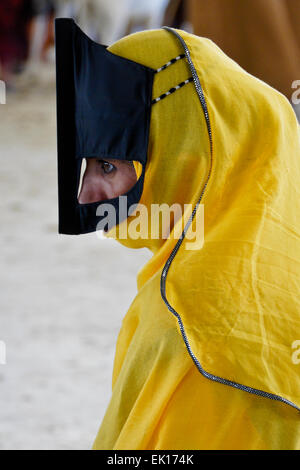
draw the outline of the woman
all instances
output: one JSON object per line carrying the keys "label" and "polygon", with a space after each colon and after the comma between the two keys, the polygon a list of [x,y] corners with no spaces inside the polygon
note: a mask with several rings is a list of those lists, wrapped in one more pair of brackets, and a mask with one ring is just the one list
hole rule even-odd
{"label": "woman", "polygon": [[[131,248],[148,247],[154,255],[138,275],[138,292],[123,320],[117,343],[113,374],[111,400],[92,448],[99,449],[296,449],[300,447],[300,380],[297,342],[300,338],[300,202],[298,184],[300,177],[300,136],[296,117],[287,99],[273,88],[244,71],[211,41],[177,29],[167,28],[139,32],[125,37],[108,47],[93,43],[71,22],[60,20],[57,25],[58,117],[58,141],[61,233],[84,233],[104,227],[106,235]],[[168,230],[162,227],[162,220],[151,217],[154,206],[179,207],[170,218]],[[119,196],[128,197],[127,205],[136,209],[122,216],[118,206]],[[204,206],[204,240],[191,241],[191,233],[198,235]],[[116,225],[104,213],[110,203],[116,211]],[[80,189],[79,178],[81,165],[85,158],[88,166]],[[133,161],[137,177],[125,166],[124,161]]]}
{"label": "woman", "polygon": [[28,30],[29,24],[32,14],[31,2],[27,0],[2,0],[0,4],[0,78],[3,79],[10,86],[13,75],[23,64],[27,58],[28,52]]}

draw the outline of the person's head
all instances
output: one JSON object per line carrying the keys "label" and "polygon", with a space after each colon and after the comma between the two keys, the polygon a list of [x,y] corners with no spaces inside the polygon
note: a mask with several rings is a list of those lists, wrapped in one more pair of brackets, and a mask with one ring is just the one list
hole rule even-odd
{"label": "person's head", "polygon": [[[85,233],[103,229],[98,222],[106,219],[106,200],[110,200],[114,209],[120,207],[117,197],[128,193],[128,208],[138,204],[146,215],[146,224],[139,224],[139,212],[122,213],[117,211],[107,235],[117,239],[123,244],[132,247],[149,247],[154,253],[169,242],[160,234],[171,233],[179,217],[170,217],[169,230],[160,230],[162,217],[152,217],[152,209],[165,205],[171,210],[176,204],[184,225],[186,213],[199,201],[205,205],[205,232],[224,219],[224,211],[228,213],[227,221],[232,217],[230,210],[236,208],[235,198],[240,196],[244,205],[255,186],[259,192],[274,170],[272,159],[280,153],[272,151],[282,140],[272,138],[281,128],[283,111],[294,127],[297,123],[290,107],[277,92],[245,72],[211,41],[180,30],[179,36],[190,53],[185,55],[181,42],[164,29],[141,31],[124,37],[107,48],[91,41],[71,23],[60,20],[57,37],[61,40],[58,49],[58,87],[60,127],[58,131],[60,155],[59,161],[60,177],[60,233]],[[71,64],[66,68],[64,59],[70,52],[64,40],[68,33],[75,42],[72,52],[76,67]],[[88,164],[81,191],[77,191],[80,160],[85,158]],[[135,160],[141,164],[142,172],[137,181],[133,170],[125,161]],[[129,231],[130,225],[141,227],[139,237],[133,237]],[[75,168],[69,178],[69,162]],[[76,94],[75,99],[69,83],[75,86]],[[123,238],[123,226],[128,232],[127,238]],[[77,113],[73,119],[74,105]],[[66,129],[69,116],[71,124]],[[262,123],[268,122],[267,128]]]}
{"label": "person's head", "polygon": [[120,195],[124,194],[132,188],[137,181],[137,177],[133,162],[114,159],[102,158],[86,158],[86,166],[78,198],[79,204],[84,204],[111,199]]}

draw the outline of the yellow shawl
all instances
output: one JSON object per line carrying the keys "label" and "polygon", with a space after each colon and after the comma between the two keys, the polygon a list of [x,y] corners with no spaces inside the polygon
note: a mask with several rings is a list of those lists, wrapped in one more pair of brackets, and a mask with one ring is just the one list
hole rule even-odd
{"label": "yellow shawl", "polygon": [[[108,48],[111,52],[156,69],[182,53],[187,55],[155,75],[153,99],[192,76],[194,80],[152,105],[147,167],[141,203],[149,209],[151,204],[190,204],[195,208],[194,215],[204,206],[204,243],[196,249],[188,249],[186,236],[180,240],[143,238],[118,241],[132,248],[147,246],[154,255],[138,275],[138,292],[123,321],[117,343],[112,384],[112,396],[93,448],[98,449],[295,449],[300,447],[300,293],[300,136],[298,123],[289,102],[282,94],[248,73],[226,55],[210,40],[176,29],[159,29],[135,33],[125,37]],[[185,232],[194,229],[195,216]],[[129,217],[126,223],[136,220],[136,214]],[[192,73],[191,59],[197,74]],[[170,228],[176,230],[175,220]],[[118,234],[107,234],[118,239]]]}

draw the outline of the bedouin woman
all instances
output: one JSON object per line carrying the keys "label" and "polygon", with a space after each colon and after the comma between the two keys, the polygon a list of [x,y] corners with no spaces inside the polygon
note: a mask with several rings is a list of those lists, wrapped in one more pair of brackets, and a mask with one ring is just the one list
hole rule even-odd
{"label": "bedouin woman", "polygon": [[[105,234],[132,248],[148,247],[154,255],[137,275],[138,292],[123,320],[116,345],[111,399],[94,444],[93,449],[300,449],[300,133],[295,114],[287,99],[273,88],[248,73],[226,55],[211,40],[169,27],[130,34],[108,47],[93,42],[68,18],[56,22],[59,198],[59,232],[67,234],[81,234],[103,229]],[[167,228],[161,218],[153,218],[153,210],[163,205],[164,209],[174,207]],[[83,160],[87,163],[85,173],[80,183]]]}

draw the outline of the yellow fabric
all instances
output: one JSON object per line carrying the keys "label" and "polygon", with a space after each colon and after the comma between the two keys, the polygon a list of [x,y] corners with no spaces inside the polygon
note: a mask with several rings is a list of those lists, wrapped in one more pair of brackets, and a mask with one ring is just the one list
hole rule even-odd
{"label": "yellow fabric", "polygon": [[[300,339],[300,134],[295,115],[287,99],[274,89],[246,72],[227,56],[211,41],[177,29],[189,48],[206,98],[212,131],[213,148],[212,155],[204,114],[193,83],[189,83],[153,106],[151,116],[148,156],[143,194],[140,202],[150,208],[151,203],[195,204],[203,191],[204,217],[204,245],[197,250],[187,250],[185,239],[171,264],[166,283],[166,295],[169,302],[180,315],[193,352],[205,370],[211,374],[281,396],[300,406],[300,364],[293,360],[292,342]],[[123,320],[117,343],[113,374],[111,399],[94,444],[93,449],[300,449],[300,412],[288,405],[215,382],[201,375],[188,353],[176,318],[167,308],[160,294],[160,275],[177,240],[161,238],[118,240],[131,248],[147,246],[154,255],[138,275],[138,293]],[[108,48],[111,52],[154,68],[159,67],[183,52],[181,44],[168,30],[141,31],[125,37]],[[154,77],[153,99],[192,75],[185,59],[181,59]],[[137,215],[131,215],[127,222],[133,221]],[[107,235],[119,238],[111,231]]]}
{"label": "yellow fabric", "polygon": [[142,166],[139,162],[135,161],[133,161],[134,168],[136,173],[137,179],[138,180],[141,175],[142,171]]}

